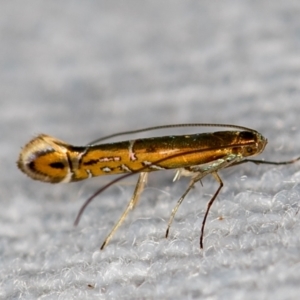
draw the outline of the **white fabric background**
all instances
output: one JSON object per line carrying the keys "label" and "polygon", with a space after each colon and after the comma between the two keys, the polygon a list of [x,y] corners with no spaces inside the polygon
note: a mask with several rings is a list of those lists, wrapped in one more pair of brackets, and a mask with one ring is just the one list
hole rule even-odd
{"label": "white fabric background", "polygon": [[[196,299],[297,299],[300,292],[300,240],[299,235],[300,164],[282,167],[243,165],[219,173],[226,184],[211,210],[206,227],[204,251],[199,251],[199,234],[206,203],[217,188],[217,182],[208,177],[192,191],[179,209],[168,239],[164,238],[166,224],[172,209],[188,183],[186,178],[172,184],[173,172],[152,173],[147,187],[138,206],[104,251],[99,252],[99,246],[127,204],[135,184],[135,178],[126,179],[96,198],[86,211],[78,227],[72,227],[75,216],[84,200],[113,177],[103,177],[80,183],[53,185],[32,181],[17,170],[15,163],[21,147],[38,133],[47,133],[76,145],[83,145],[106,134],[156,125],[189,122],[213,122],[238,124],[256,129],[269,139],[269,143],[261,158],[279,160],[300,156],[299,116],[300,112],[299,88],[300,84],[300,2],[295,0],[224,1],[68,1],[13,1],[1,1],[0,20],[0,131],[0,206],[0,299]],[[172,130],[139,135],[143,136],[183,133]],[[184,132],[200,132],[196,129]]]}

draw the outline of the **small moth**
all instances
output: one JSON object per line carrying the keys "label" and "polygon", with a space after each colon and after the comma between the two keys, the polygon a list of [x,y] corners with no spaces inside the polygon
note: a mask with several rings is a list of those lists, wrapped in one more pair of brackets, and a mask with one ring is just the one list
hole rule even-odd
{"label": "small moth", "polygon": [[[146,183],[149,172],[171,169],[177,170],[174,180],[178,180],[181,176],[189,176],[191,180],[186,190],[180,198],[172,211],[167,227],[166,236],[167,238],[171,224],[180,205],[185,197],[195,184],[210,173],[220,185],[208,203],[202,224],[200,239],[200,248],[203,248],[203,239],[206,220],[211,206],[222,188],[223,183],[218,173],[221,169],[247,162],[252,162],[258,164],[283,165],[295,163],[300,157],[288,161],[276,162],[250,159],[248,158],[260,154],[265,148],[267,141],[260,133],[252,129],[241,126],[225,124],[192,123],[194,124],[179,124],[159,126],[118,133],[94,141],[85,146],[73,146],[50,136],[43,134],[39,135],[24,146],[20,154],[17,164],[20,170],[33,179],[51,183],[70,182],[87,179],[95,176],[115,174],[125,174],[102,187],[87,200],[80,210],[75,221],[76,226],[86,206],[100,193],[118,181],[139,172],[139,177],[132,197],[120,218],[102,244],[101,249],[105,247],[128,214],[136,205]],[[153,130],[171,128],[176,127],[226,127],[232,130],[196,134],[163,136],[110,143],[99,143],[106,139],[127,134],[133,134]]]}

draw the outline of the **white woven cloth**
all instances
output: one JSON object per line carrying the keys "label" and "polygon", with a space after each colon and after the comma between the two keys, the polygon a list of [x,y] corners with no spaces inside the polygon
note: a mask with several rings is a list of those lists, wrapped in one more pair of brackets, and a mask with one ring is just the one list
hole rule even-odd
{"label": "white woven cloth", "polygon": [[[88,207],[78,227],[72,225],[78,210],[85,199],[114,177],[103,177],[76,184],[53,185],[32,181],[18,171],[15,164],[21,147],[37,133],[47,133],[76,145],[83,145],[99,137],[119,131],[172,123],[203,122],[232,123],[255,128],[269,139],[266,151],[259,157],[276,161],[296,157],[300,154],[299,117],[300,113],[299,90],[300,2],[291,0],[269,1],[152,1],[29,1],[24,2],[2,1],[0,13],[0,76],[1,80],[0,91],[0,206],[0,299],[269,299],[297,299],[300,292],[300,242],[299,235],[300,164],[278,167],[270,166],[242,165],[219,172],[225,185],[212,208],[206,226],[203,251],[199,249],[199,235],[206,204],[218,186],[212,177],[206,178],[192,190],[178,211],[168,239],[164,238],[167,221],[174,206],[188,184],[187,178],[172,184],[173,172],[157,172],[152,174],[138,206],[129,216],[105,250],[99,252],[99,247],[130,199],[136,178],[131,177],[104,192]],[[152,132],[127,138],[207,131],[196,130]]]}

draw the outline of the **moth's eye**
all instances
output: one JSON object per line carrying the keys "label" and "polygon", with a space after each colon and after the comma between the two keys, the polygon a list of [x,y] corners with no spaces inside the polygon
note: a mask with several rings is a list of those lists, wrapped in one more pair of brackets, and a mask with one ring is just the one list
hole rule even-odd
{"label": "moth's eye", "polygon": [[253,148],[249,147],[246,148],[248,149],[246,149],[249,154],[252,153],[253,153],[254,149],[253,151]]}

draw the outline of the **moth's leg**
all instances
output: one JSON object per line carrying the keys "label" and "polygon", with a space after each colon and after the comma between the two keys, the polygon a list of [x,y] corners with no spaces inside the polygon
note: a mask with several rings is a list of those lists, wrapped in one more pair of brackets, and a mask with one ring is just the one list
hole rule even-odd
{"label": "moth's leg", "polygon": [[[168,224],[166,232],[166,237],[168,237],[170,227],[172,223],[176,213],[179,207],[190,190],[192,189],[196,182],[201,180],[204,176],[204,174],[200,173],[192,179],[186,191],[185,192],[178,201],[176,205],[172,211]],[[207,217],[210,209],[213,203],[220,191],[223,186],[223,183],[217,172],[213,172],[211,173],[219,183],[220,184],[217,190],[213,196],[210,200],[207,206],[207,207],[202,224],[201,230],[200,241],[200,248],[203,248],[203,242],[204,230]]]}
{"label": "moth's leg", "polygon": [[213,196],[208,203],[207,207],[203,220],[201,229],[200,242],[200,247],[202,250],[203,246],[203,243],[204,229],[207,217],[210,209],[213,203],[220,191],[223,186],[223,183],[217,172],[213,172],[212,174],[219,183],[220,184],[217,190]]}
{"label": "moth's leg", "polygon": [[110,233],[108,235],[105,239],[100,249],[102,250],[109,242],[113,236],[115,232],[121,225],[125,219],[131,209],[132,210],[137,204],[140,196],[142,192],[147,181],[148,173],[146,172],[141,172],[138,179],[133,195],[125,210],[118,221],[114,226]]}
{"label": "moth's leg", "polygon": [[169,220],[168,223],[166,232],[165,236],[167,239],[169,232],[169,230],[174,218],[177,211],[179,207],[183,201],[185,197],[188,193],[193,187],[195,183],[203,178],[203,174],[201,173],[197,173],[196,176],[194,176],[190,182],[188,187],[187,189],[178,201],[176,205],[173,209]]}
{"label": "moth's leg", "polygon": [[144,188],[147,183],[147,181],[149,173],[147,172],[141,172],[139,176],[139,178],[137,184],[135,188],[134,193],[130,202],[132,201],[132,205],[131,209],[134,209],[136,206],[139,200],[141,193],[143,192]]}
{"label": "moth's leg", "polygon": [[243,163],[250,162],[257,164],[261,164],[278,165],[283,165],[292,164],[300,160],[300,157],[296,158],[291,160],[278,162],[271,161],[259,160],[249,159],[245,159],[245,160],[241,162]]}

